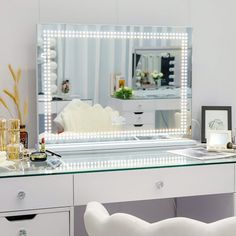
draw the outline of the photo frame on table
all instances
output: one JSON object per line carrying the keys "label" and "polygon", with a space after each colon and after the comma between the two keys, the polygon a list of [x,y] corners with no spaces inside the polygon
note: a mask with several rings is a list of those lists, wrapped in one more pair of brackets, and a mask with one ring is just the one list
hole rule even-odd
{"label": "photo frame on table", "polygon": [[208,131],[213,130],[232,130],[232,123],[231,106],[202,106],[201,115],[202,115],[201,130],[201,141],[202,143],[206,143],[206,138],[208,135]]}

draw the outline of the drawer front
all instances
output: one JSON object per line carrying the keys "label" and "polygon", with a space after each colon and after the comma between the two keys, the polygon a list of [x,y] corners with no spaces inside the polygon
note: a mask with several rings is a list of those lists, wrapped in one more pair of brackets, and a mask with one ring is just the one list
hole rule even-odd
{"label": "drawer front", "polygon": [[122,110],[125,111],[145,111],[164,110],[177,110],[181,108],[181,104],[180,99],[148,99],[146,100],[126,100],[120,101],[124,103],[122,103]]}
{"label": "drawer front", "polygon": [[112,99],[109,101],[109,105],[115,109],[121,111],[128,111],[126,112],[133,111],[153,111],[157,103],[157,100],[153,99],[154,100],[147,99],[149,100],[128,100],[116,99]]}
{"label": "drawer front", "polygon": [[132,124],[124,125],[124,128],[127,130],[142,130],[155,129],[155,124],[145,124],[139,123],[137,124]]}
{"label": "drawer front", "polygon": [[156,106],[157,101],[153,100],[152,101],[148,100],[125,100],[122,105],[123,111],[132,111],[136,112],[143,111],[154,111]]}
{"label": "drawer front", "polygon": [[126,120],[126,124],[154,124],[155,122],[155,112],[126,112],[121,114]]}
{"label": "drawer front", "polygon": [[[235,165],[235,184],[234,189],[236,194],[236,163]],[[235,213],[236,211],[236,204],[235,206]]]}
{"label": "drawer front", "polygon": [[33,215],[28,215],[31,216],[27,219],[21,220],[22,216],[17,219],[13,219],[2,217],[0,219],[0,231],[4,234],[2,235],[11,236],[47,236],[69,236],[70,229],[69,226],[69,212],[58,212],[56,213],[49,213]]}
{"label": "drawer front", "polygon": [[186,167],[168,168],[144,170],[122,171],[98,173],[90,173],[75,175],[74,182],[74,199],[75,205],[84,205],[91,201],[97,201],[105,203],[112,202],[133,201],[137,200],[169,198],[184,196],[191,196],[211,194],[230,193],[234,192],[234,166],[229,164],[230,165],[218,165],[200,166]]}
{"label": "drawer front", "polygon": [[0,211],[10,211],[32,209],[55,207],[69,206],[73,205],[73,175],[55,175],[53,176],[40,176],[28,177],[8,178],[0,179],[0,187],[1,191],[0,198]]}

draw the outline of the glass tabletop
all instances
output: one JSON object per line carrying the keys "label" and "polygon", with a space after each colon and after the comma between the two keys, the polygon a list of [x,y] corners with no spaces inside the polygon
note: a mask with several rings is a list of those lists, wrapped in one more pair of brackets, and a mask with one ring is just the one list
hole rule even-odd
{"label": "glass tabletop", "polygon": [[236,152],[227,157],[227,153],[219,155],[214,153],[206,157],[200,159],[194,158],[179,154],[173,153],[173,151],[159,150],[155,150],[130,151],[126,150],[117,152],[112,152],[86,153],[74,155],[65,155],[60,158],[54,157],[48,157],[47,161],[43,162],[32,162],[28,160],[23,160],[15,161],[13,165],[5,167],[0,167],[0,178],[10,177],[50,175],[85,173],[93,172],[114,171],[119,171],[143,169],[156,168],[165,168],[189,166],[225,164],[236,163]]}

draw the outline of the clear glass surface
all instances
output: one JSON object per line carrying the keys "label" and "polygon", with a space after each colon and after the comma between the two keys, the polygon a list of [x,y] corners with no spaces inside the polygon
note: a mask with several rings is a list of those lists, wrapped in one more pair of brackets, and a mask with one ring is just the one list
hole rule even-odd
{"label": "clear glass surface", "polygon": [[236,153],[231,157],[215,159],[201,160],[184,156],[171,153],[167,151],[157,150],[131,151],[126,150],[122,152],[108,152],[90,153],[73,155],[63,156],[62,158],[50,157],[49,156],[47,162],[32,162],[27,160],[15,161],[14,166],[4,167],[0,167],[0,178],[9,177],[31,176],[50,175],[72,174],[93,172],[114,171],[159,168],[165,168],[191,166],[219,164],[225,164],[236,163]]}

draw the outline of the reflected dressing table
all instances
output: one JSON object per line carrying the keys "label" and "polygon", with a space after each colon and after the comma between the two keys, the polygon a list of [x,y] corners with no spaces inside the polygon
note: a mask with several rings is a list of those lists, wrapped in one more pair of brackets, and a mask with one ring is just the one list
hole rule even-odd
{"label": "reflected dressing table", "polygon": [[236,157],[208,160],[203,161],[182,156],[165,151],[155,150],[145,151],[141,151],[107,152],[100,152],[96,154],[88,153],[66,156],[62,157],[62,164],[55,168],[45,162],[41,163],[34,163],[26,161],[20,161],[15,164],[15,170],[0,169],[0,186],[2,190],[0,197],[0,230],[6,235],[41,235],[74,236],[74,206],[84,205],[91,201],[98,201],[102,203],[131,201],[180,197],[228,193],[235,193],[235,169]]}
{"label": "reflected dressing table", "polygon": [[[137,129],[156,129],[156,120],[159,118],[158,122],[160,122],[161,118],[156,116],[156,112],[168,111],[170,112],[168,122],[170,127],[172,122],[173,127],[179,127],[174,121],[170,122],[171,118],[172,118],[170,114],[177,111],[180,111],[181,105],[179,101],[180,97],[180,89],[173,86],[163,86],[157,90],[137,90],[133,92],[134,94],[132,99],[127,100],[115,98],[113,97],[109,99],[109,105],[120,112],[120,113],[125,119],[125,123],[126,123],[124,127],[128,130]],[[191,93],[192,92],[188,91],[187,108],[189,111],[191,108]],[[158,102],[155,100],[158,99]]]}

